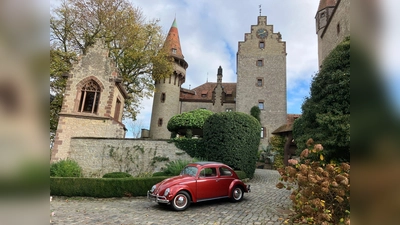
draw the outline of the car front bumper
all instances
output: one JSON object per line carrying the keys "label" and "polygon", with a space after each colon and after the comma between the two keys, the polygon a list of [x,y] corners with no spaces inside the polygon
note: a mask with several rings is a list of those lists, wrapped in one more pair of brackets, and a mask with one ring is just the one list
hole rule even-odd
{"label": "car front bumper", "polygon": [[149,201],[155,202],[159,203],[170,204],[170,202],[165,196],[161,196],[150,193],[150,191],[147,192],[147,197]]}

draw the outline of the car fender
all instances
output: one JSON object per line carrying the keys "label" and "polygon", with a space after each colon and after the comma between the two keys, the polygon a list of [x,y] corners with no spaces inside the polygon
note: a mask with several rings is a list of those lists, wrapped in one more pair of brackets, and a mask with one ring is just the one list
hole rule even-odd
{"label": "car fender", "polygon": [[242,187],[245,193],[247,189],[246,188],[244,184],[241,180],[237,179],[233,180],[235,181],[232,181],[229,187],[229,197],[232,197],[232,191],[234,187],[238,185]]}
{"label": "car fender", "polygon": [[179,185],[175,185],[171,187],[170,188],[170,193],[168,195],[168,199],[171,201],[174,197],[179,191],[184,191],[188,192],[191,198],[192,202],[196,202],[197,200],[195,194],[196,193],[195,190],[187,185],[183,184],[177,184]]}

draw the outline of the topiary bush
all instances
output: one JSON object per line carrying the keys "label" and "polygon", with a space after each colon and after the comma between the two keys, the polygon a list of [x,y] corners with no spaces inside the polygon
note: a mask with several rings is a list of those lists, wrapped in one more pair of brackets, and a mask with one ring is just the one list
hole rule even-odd
{"label": "topiary bush", "polygon": [[204,157],[200,157],[203,156],[202,152],[204,149],[204,144],[203,139],[192,139],[187,138],[183,137],[185,138],[177,138],[173,140],[175,144],[176,147],[183,150],[189,155],[193,158],[206,158]]}
{"label": "topiary bush", "polygon": [[81,173],[82,169],[81,168],[77,162],[71,159],[63,159],[59,161],[51,164],[50,167],[50,176],[53,177],[81,177],[82,174]]}
{"label": "topiary bush", "polygon": [[247,177],[252,178],[256,168],[257,154],[260,141],[260,133],[261,127],[259,122],[253,117],[247,114],[239,112],[223,112],[211,115],[204,124],[203,131],[204,136],[203,137],[204,150],[200,152],[202,158],[206,158],[211,161],[216,161],[224,163],[230,166],[236,170],[240,170],[246,173]]}
{"label": "topiary bush", "polygon": [[205,121],[209,116],[213,114],[213,112],[209,110],[203,109],[198,109],[192,111],[186,112],[173,116],[168,122],[167,129],[171,132],[176,134],[179,130],[183,129],[187,129],[191,138],[193,128],[194,129],[203,129],[203,126]]}
{"label": "topiary bush", "polygon": [[257,106],[253,106],[250,111],[250,114],[259,121],[260,121],[260,117],[261,111],[259,107]]}
{"label": "topiary bush", "polygon": [[130,174],[125,172],[110,172],[112,173],[108,173],[104,174],[102,178],[121,178],[134,177]]}
{"label": "topiary bush", "polygon": [[[278,170],[281,176],[281,182],[276,185],[279,188],[294,189],[290,197],[293,203],[293,207],[296,213],[291,219],[293,223],[310,224],[350,224],[350,166],[348,163],[334,164],[326,164],[323,148],[321,144],[317,144],[311,149],[305,149],[301,154],[301,162],[291,159],[287,162],[291,165]],[[308,142],[309,146],[313,145],[312,140]]]}

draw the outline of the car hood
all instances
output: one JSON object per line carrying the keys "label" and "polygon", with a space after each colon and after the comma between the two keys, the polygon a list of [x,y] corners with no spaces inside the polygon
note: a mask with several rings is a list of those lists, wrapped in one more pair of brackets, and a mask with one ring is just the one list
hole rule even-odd
{"label": "car hood", "polygon": [[195,177],[187,175],[180,175],[174,177],[168,178],[157,184],[156,183],[156,188],[154,192],[154,193],[158,193],[160,191],[164,191],[166,188],[171,187],[178,184],[183,184],[189,182],[191,182],[195,180]]}

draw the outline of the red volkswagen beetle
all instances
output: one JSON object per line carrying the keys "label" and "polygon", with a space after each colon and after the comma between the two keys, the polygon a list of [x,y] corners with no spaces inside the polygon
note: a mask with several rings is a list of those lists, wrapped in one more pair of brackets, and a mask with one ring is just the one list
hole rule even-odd
{"label": "red volkswagen beetle", "polygon": [[149,200],[162,204],[172,205],[173,208],[178,211],[182,211],[188,208],[191,203],[192,203],[223,198],[231,198],[233,202],[241,201],[245,192],[250,192],[250,185],[245,185],[238,177],[232,168],[224,164],[216,162],[197,162],[188,164],[181,172],[180,175],[166,179],[155,185],[148,191],[147,196]]}

